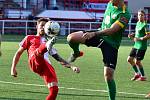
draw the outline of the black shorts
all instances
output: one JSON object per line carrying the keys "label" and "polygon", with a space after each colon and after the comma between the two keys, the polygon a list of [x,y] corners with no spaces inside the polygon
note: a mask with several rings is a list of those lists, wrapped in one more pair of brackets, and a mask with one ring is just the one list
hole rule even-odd
{"label": "black shorts", "polygon": [[118,54],[118,50],[117,49],[113,47],[109,44],[99,37],[95,37],[97,36],[94,37],[90,39],[85,41],[85,45],[95,47],[101,48],[102,53],[103,57],[104,66],[109,67],[115,69],[116,67]]}
{"label": "black shorts", "polygon": [[133,48],[132,49],[129,55],[131,57],[133,57],[138,60],[143,60],[145,55],[146,50],[141,50]]}

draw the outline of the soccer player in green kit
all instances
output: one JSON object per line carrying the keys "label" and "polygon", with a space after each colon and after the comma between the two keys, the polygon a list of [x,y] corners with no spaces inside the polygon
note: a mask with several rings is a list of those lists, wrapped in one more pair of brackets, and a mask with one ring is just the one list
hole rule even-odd
{"label": "soccer player in green kit", "polygon": [[74,62],[76,59],[77,58],[83,55],[83,51],[82,53],[79,49],[79,45],[80,43],[89,46],[100,48],[102,52],[104,65],[104,76],[108,89],[109,96],[109,100],[115,100],[116,94],[116,86],[114,78],[114,72],[116,67],[118,54],[118,50],[122,39],[122,35],[125,30],[126,26],[127,26],[131,16],[127,8],[124,3],[124,0],[110,0],[105,11],[105,12],[101,28],[101,30],[93,31],[82,31],[74,32],[68,35],[67,39],[70,46],[73,49],[74,53],[69,57],[68,62]]}
{"label": "soccer player in green kit", "polygon": [[150,32],[148,32],[147,28],[148,26],[145,19],[145,13],[144,11],[140,9],[138,12],[138,22],[137,22],[135,30],[136,30],[135,33],[132,33],[127,36],[132,39],[133,41],[134,39],[135,44],[134,42],[134,46],[131,51],[127,59],[127,60],[131,65],[135,73],[134,77],[132,78],[130,79],[134,81],[134,80],[145,81],[146,79],[144,72],[143,66],[141,62],[144,58],[145,53],[147,49],[147,39],[149,39],[150,37]]}

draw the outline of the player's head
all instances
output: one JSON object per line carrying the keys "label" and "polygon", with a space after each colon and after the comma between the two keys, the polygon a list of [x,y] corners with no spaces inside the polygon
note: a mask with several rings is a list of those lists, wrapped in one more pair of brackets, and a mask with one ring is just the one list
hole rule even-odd
{"label": "player's head", "polygon": [[120,3],[124,2],[124,0],[109,0],[113,3]]}
{"label": "player's head", "polygon": [[145,14],[144,10],[140,9],[139,11],[138,9],[138,20],[141,22],[145,21]]}
{"label": "player's head", "polygon": [[37,34],[40,35],[44,35],[45,34],[44,29],[44,27],[45,23],[49,21],[49,19],[45,18],[41,18],[37,20],[37,27],[36,25],[37,30]]}

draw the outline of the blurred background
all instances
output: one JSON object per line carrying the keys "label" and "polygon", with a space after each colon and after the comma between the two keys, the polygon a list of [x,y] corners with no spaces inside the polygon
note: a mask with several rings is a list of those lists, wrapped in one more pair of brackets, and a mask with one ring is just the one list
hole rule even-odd
{"label": "blurred background", "polygon": [[[60,36],[66,36],[72,32],[74,31],[81,30],[90,30],[99,28],[101,26],[101,22],[103,18],[103,15],[109,1],[110,0],[0,0],[0,33],[4,35],[5,34],[15,34],[20,35],[35,34],[36,30],[35,29],[35,24],[36,26],[35,20],[41,17],[46,17],[59,22],[61,26],[61,29]],[[145,10],[147,16],[146,17],[148,22],[150,22],[150,0],[139,0],[129,0],[125,0],[125,2],[129,9],[132,14],[132,18],[131,19],[128,27],[123,35],[125,36],[129,33],[133,31],[134,31],[135,25],[137,21],[137,10],[141,8]]]}

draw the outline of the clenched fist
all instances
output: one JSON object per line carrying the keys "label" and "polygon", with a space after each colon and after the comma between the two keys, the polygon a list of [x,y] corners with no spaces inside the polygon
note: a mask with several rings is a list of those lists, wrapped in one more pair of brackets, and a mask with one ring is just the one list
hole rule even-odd
{"label": "clenched fist", "polygon": [[73,72],[78,73],[80,73],[80,68],[79,67],[71,66],[71,70],[72,68]]}

